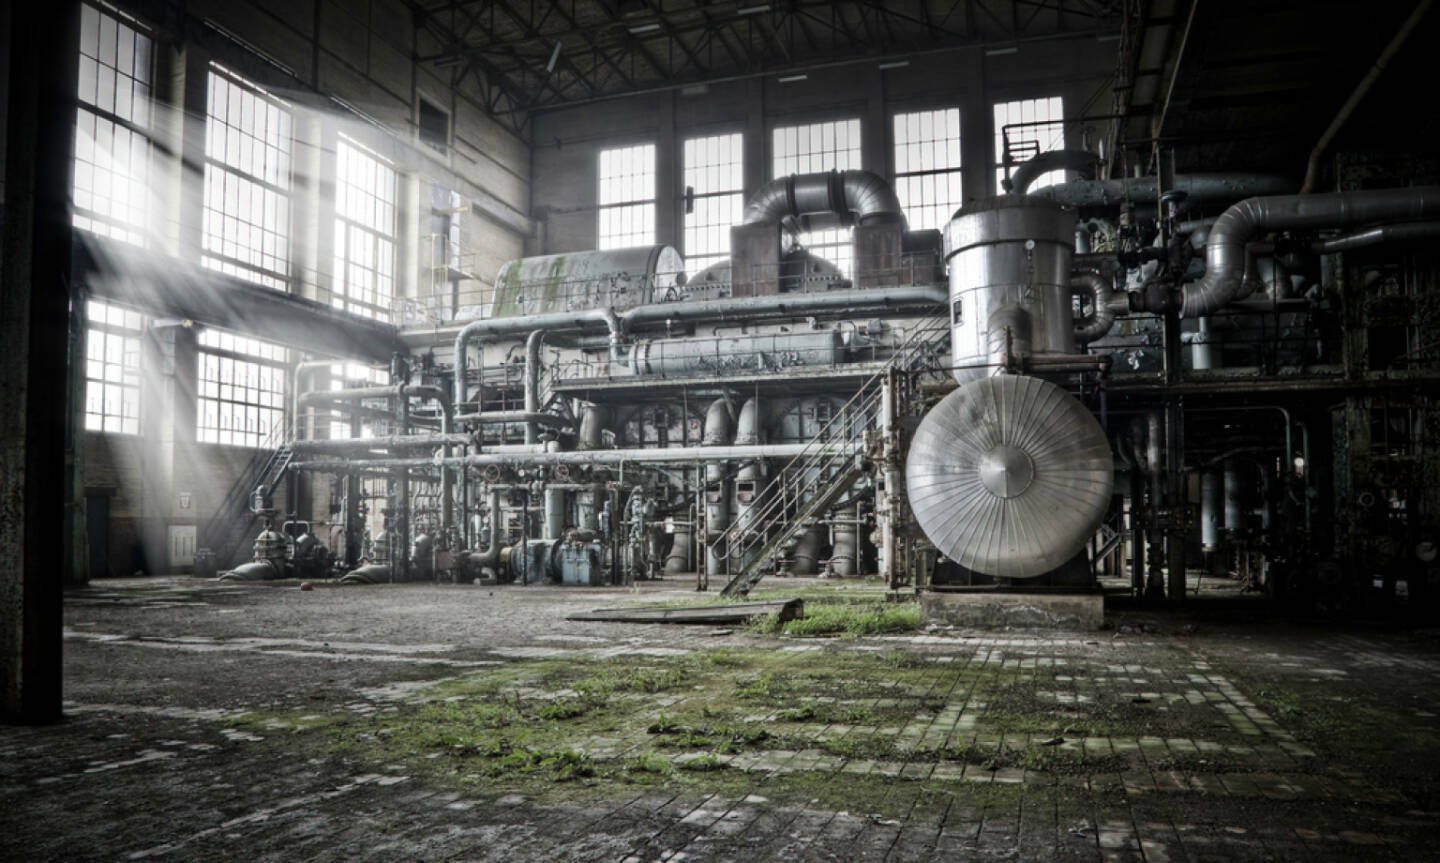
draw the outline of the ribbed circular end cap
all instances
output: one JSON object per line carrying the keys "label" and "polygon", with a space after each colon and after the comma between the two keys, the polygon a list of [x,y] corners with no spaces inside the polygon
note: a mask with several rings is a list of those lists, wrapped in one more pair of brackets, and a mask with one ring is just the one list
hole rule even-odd
{"label": "ribbed circular end cap", "polygon": [[963,566],[988,575],[1015,578],[1035,577],[1057,568],[1079,552],[1104,517],[1113,491],[1113,460],[1105,433],[1087,409],[1060,387],[1035,377],[1007,375],[973,381],[947,396],[923,419],[911,442],[906,466],[907,494],[918,523],[940,551]]}

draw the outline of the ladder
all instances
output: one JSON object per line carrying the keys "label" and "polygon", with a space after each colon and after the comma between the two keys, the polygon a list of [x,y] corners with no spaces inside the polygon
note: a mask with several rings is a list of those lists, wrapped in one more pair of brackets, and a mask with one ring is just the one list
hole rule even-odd
{"label": "ladder", "polygon": [[[893,368],[908,372],[927,361],[941,343],[948,344],[950,334],[948,314],[939,314],[922,320],[888,361],[822,426],[803,451],[784,465],[758,495],[752,508],[737,516],[731,530],[708,546],[709,555],[730,561],[734,574],[721,593],[728,598],[747,595],[767,572],[777,568],[805,531],[820,521],[869,471],[870,465],[865,450],[880,429],[880,408],[885,378]],[[838,442],[849,446],[827,446]]]}

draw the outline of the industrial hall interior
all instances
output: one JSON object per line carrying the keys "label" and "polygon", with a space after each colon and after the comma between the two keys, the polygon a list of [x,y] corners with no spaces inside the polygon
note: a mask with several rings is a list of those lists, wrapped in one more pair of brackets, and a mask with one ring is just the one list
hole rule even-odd
{"label": "industrial hall interior", "polygon": [[0,16],[0,860],[327,861],[1440,861],[1440,101],[1434,98],[1440,15],[1430,0],[200,0],[12,0]]}

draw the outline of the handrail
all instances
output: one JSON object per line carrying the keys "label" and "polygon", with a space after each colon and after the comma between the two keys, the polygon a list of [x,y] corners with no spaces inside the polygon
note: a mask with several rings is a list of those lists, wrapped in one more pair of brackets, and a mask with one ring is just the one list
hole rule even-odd
{"label": "handrail", "polygon": [[[709,553],[719,559],[740,559],[770,541],[773,527],[783,523],[791,505],[803,506],[801,484],[830,470],[839,463],[850,458],[827,450],[813,451],[816,447],[837,437],[844,440],[860,438],[873,422],[882,391],[882,381],[891,369],[914,360],[920,348],[931,344],[933,340],[926,337],[939,332],[949,335],[949,314],[942,313],[921,321],[883,367],[868,379],[821,427],[803,450],[780,467],[773,478],[755,497],[761,503],[736,518],[727,531],[708,546]],[[757,558],[747,562],[741,569],[762,564]]]}

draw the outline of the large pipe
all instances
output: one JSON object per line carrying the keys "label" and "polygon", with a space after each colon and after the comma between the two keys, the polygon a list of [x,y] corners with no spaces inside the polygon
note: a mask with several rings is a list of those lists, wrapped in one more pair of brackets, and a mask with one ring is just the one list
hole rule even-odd
{"label": "large pipe", "polygon": [[481,349],[481,366],[483,370],[483,339],[507,336],[516,336],[522,333],[531,334],[535,331],[574,331],[604,325],[610,334],[612,361],[619,362],[619,354],[623,341],[624,324],[615,311],[608,307],[581,311],[556,313],[507,318],[493,318],[469,322],[456,334],[454,345],[454,402],[457,406],[467,404],[468,400],[466,379],[468,368],[468,346],[473,339]]}
{"label": "large pipe", "polygon": [[848,577],[856,575],[859,570],[859,504],[855,503],[840,509],[833,527],[833,546],[829,565],[831,574],[838,577]]}
{"label": "large pipe", "polygon": [[1076,341],[1082,344],[1092,342],[1104,337],[1112,328],[1115,318],[1115,312],[1111,306],[1112,292],[1110,282],[1095,272],[1078,272],[1071,275],[1070,286],[1073,293],[1088,295],[1091,301],[1092,312],[1074,323]]}
{"label": "large pipe", "polygon": [[1304,181],[1300,189],[1300,194],[1307,194],[1313,191],[1319,178],[1320,162],[1331,142],[1380,76],[1390,61],[1405,43],[1432,4],[1433,0],[1420,0],[1395,35],[1383,50],[1373,65],[1348,98],[1322,135],[1309,155]]}
{"label": "large pipe", "polygon": [[1002,187],[1008,192],[1015,194],[1025,194],[1036,180],[1046,173],[1056,170],[1072,170],[1093,175],[1098,157],[1093,153],[1083,150],[1054,150],[1040,153],[1018,166],[1011,176],[1002,180]]}
{"label": "large pipe", "polygon": [[1241,499],[1242,490],[1239,464],[1237,460],[1231,458],[1225,460],[1223,466],[1223,493],[1224,503],[1223,507],[1224,521],[1223,525],[1226,530],[1232,533],[1239,531],[1243,526]]}
{"label": "large pipe", "polygon": [[361,438],[306,440],[293,441],[289,446],[297,453],[325,453],[346,454],[354,452],[365,452],[378,449],[434,449],[445,446],[470,444],[470,435],[451,433],[447,434],[414,435]]}
{"label": "large pipe", "polygon": [[582,411],[577,444],[579,449],[600,449],[603,445],[603,434],[610,421],[610,411],[608,407],[592,403],[586,405]]}
{"label": "large pipe", "polygon": [[[536,414],[540,413],[539,380],[540,352],[546,331],[538,329],[531,332],[526,341],[525,350],[524,381],[524,409],[527,413]],[[539,442],[539,432],[538,425],[534,420],[526,421],[525,434],[525,443],[532,444]]]}
{"label": "large pipe", "polygon": [[789,459],[800,455],[835,456],[852,456],[863,450],[859,442],[765,444],[750,446],[677,447],[556,452],[506,453],[487,452],[448,458],[389,458],[330,461],[313,460],[294,463],[293,469],[337,473],[359,469],[388,468],[420,468],[442,466],[484,467],[489,465],[510,466],[606,466],[686,463],[695,464],[716,461],[752,461],[758,459]]}
{"label": "large pipe", "polygon": [[[676,303],[656,303],[632,308],[619,313],[607,308],[509,318],[495,318],[469,322],[457,332],[454,342],[455,381],[453,402],[457,405],[467,404],[468,348],[472,340],[515,337],[541,328],[551,333],[586,331],[605,327],[610,335],[612,361],[618,362],[624,333],[644,325],[692,322],[751,321],[766,317],[785,316],[795,317],[815,313],[837,312],[854,315],[914,306],[935,306],[947,304],[948,290],[935,286],[901,286],[876,289],[788,294]],[[424,333],[416,331],[415,337],[424,339]]]}
{"label": "large pipe", "polygon": [[[724,462],[712,461],[705,464],[705,486],[703,491],[705,508],[706,544],[718,548],[730,527],[730,502],[726,479],[727,466]],[[702,445],[706,447],[726,446],[733,442],[731,407],[728,398],[719,398],[712,402],[707,411],[702,434]],[[711,551],[706,557],[707,576],[718,576],[723,573],[724,557]]]}
{"label": "large pipe", "polygon": [[1392,242],[1399,242],[1440,236],[1440,220],[1386,225],[1379,226],[1342,236],[1314,242],[1310,246],[1311,251],[1318,254],[1332,254]]}
{"label": "large pipe", "polygon": [[743,224],[778,223],[793,231],[812,228],[904,222],[903,210],[893,188],[879,175],[863,169],[791,175],[775,179],[760,188],[747,204]]}
{"label": "large pipe", "polygon": [[[1244,173],[1202,173],[1176,175],[1173,185],[1164,191],[1184,191],[1189,201],[1237,200],[1260,195],[1274,195],[1287,193],[1294,189],[1294,181],[1275,175]],[[1114,206],[1124,200],[1141,201],[1156,201],[1159,194],[1157,177],[1076,181],[1037,189],[1029,196],[1048,199],[1069,207]]]}
{"label": "large pipe", "polygon": [[1220,478],[1215,471],[1204,471],[1200,477],[1201,513],[1200,521],[1202,550],[1213,551],[1218,547],[1220,526],[1219,521]]}
{"label": "large pipe", "polygon": [[1186,317],[1205,316],[1219,310],[1241,293],[1246,269],[1246,244],[1257,232],[1338,227],[1368,222],[1424,219],[1440,216],[1440,187],[1417,188],[1249,198],[1232,206],[1222,214],[1211,229],[1206,248],[1206,273],[1201,279],[1183,288],[1181,314]]}
{"label": "large pipe", "polygon": [[[733,528],[732,533],[739,534],[741,557],[734,562],[742,569],[748,562],[761,543],[751,533],[756,529],[760,507],[760,495],[763,489],[763,466],[758,460],[747,460],[740,466],[735,478]],[[737,418],[734,441],[736,447],[753,447],[759,445],[761,438],[759,399],[752,397],[744,402]]]}

